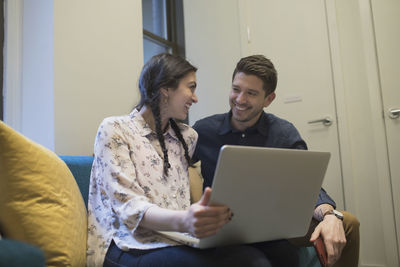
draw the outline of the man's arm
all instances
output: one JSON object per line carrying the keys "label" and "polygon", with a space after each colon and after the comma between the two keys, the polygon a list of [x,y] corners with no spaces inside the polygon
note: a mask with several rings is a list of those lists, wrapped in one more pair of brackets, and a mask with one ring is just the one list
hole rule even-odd
{"label": "man's arm", "polygon": [[327,214],[329,211],[334,210],[335,207],[329,204],[326,203],[318,205],[316,208],[315,208],[313,216],[316,220],[320,222],[323,221],[324,217],[324,214]]}
{"label": "man's arm", "polygon": [[314,218],[320,222],[311,235],[310,242],[314,242],[320,235],[324,242],[327,254],[327,266],[331,266],[340,258],[342,250],[346,244],[346,239],[344,231],[343,222],[333,214],[328,211],[334,210],[334,206],[325,203],[316,207],[314,211]]}

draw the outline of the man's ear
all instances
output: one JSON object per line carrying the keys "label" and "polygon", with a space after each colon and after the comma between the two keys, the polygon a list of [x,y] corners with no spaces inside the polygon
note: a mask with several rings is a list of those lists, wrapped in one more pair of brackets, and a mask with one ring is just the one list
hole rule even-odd
{"label": "man's ear", "polygon": [[264,104],[264,108],[268,107],[272,102],[275,98],[276,96],[275,92],[270,93],[266,98],[265,96]]}

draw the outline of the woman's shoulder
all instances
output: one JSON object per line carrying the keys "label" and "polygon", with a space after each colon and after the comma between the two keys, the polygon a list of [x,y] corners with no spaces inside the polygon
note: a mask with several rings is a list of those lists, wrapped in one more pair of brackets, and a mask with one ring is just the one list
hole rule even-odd
{"label": "woman's shoulder", "polygon": [[190,126],[186,124],[181,122],[177,122],[177,124],[181,132],[182,136],[186,139],[197,140],[198,136],[198,133]]}
{"label": "woman's shoulder", "polygon": [[139,112],[135,109],[131,112],[131,113],[123,115],[120,115],[110,116],[103,119],[102,124],[120,124],[127,123],[131,121],[136,117],[140,116]]}
{"label": "woman's shoulder", "polygon": [[131,136],[142,133],[143,128],[139,126],[141,125],[135,118],[132,113],[128,115],[116,116],[112,116],[104,118],[101,123],[98,129],[98,134],[110,136],[118,135],[119,136]]}
{"label": "woman's shoulder", "polygon": [[131,120],[130,115],[123,115],[121,116],[112,116],[104,118],[100,125],[104,127],[109,127],[116,128],[121,127],[128,123]]}

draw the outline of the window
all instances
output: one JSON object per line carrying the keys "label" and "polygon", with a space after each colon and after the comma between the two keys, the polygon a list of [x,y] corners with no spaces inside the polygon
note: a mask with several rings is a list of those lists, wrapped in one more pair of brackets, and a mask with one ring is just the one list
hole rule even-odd
{"label": "window", "polygon": [[142,0],[143,26],[143,36],[144,58],[144,62],[146,62],[154,55],[164,52],[179,55],[183,57],[185,56],[184,43],[183,11],[183,0]]}

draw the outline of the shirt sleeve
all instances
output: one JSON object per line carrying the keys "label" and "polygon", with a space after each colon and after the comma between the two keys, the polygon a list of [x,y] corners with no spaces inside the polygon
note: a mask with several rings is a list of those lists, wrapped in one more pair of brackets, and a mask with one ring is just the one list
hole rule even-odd
{"label": "shirt sleeve", "polygon": [[189,128],[189,134],[187,140],[188,140],[187,143],[190,157],[193,158],[195,154],[195,151],[198,139],[198,134],[193,128]]}
{"label": "shirt sleeve", "polygon": [[135,167],[130,156],[131,154],[128,142],[124,133],[124,129],[123,122],[113,121],[106,119],[100,126],[95,143],[95,162],[96,168],[94,168],[97,184],[101,192],[102,199],[104,206],[111,208],[117,218],[114,218],[114,227],[118,228],[118,223],[123,223],[133,232],[138,226],[146,210],[154,204],[150,203],[143,188],[141,188],[137,181]]}
{"label": "shirt sleeve", "polygon": [[316,207],[322,204],[330,204],[335,209],[336,209],[336,205],[335,201],[331,198],[323,188],[321,188],[320,191],[317,201],[316,205],[314,206]]}
{"label": "shirt sleeve", "polygon": [[[306,142],[303,140],[295,127],[293,125],[293,130],[291,134],[291,138],[292,142],[291,148],[295,149],[299,149],[308,150]],[[320,192],[317,200],[316,207],[322,204],[329,204],[335,208],[336,208],[336,204],[335,202],[327,193],[322,187],[320,190]]]}

